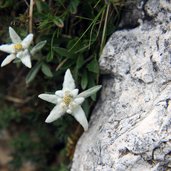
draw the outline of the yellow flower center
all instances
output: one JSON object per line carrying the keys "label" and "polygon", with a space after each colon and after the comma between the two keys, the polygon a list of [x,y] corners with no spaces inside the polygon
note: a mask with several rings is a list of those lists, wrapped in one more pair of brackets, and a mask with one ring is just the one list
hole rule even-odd
{"label": "yellow flower center", "polygon": [[69,107],[69,105],[71,102],[73,98],[71,95],[66,95],[63,97],[63,101],[67,107],[68,105]]}
{"label": "yellow flower center", "polygon": [[15,50],[18,51],[22,50],[23,49],[22,44],[18,43],[14,45]]}

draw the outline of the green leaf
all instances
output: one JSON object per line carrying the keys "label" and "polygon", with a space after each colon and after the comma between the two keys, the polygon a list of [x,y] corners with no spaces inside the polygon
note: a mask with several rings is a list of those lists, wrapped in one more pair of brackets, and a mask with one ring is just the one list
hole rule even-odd
{"label": "green leaf", "polygon": [[45,1],[35,0],[37,1],[34,1],[37,8],[37,10],[39,13],[43,13],[40,15],[44,14],[43,15],[48,13],[50,9],[49,8],[48,2],[47,4]]}
{"label": "green leaf", "polygon": [[40,69],[42,63],[38,62],[30,71],[27,75],[26,78],[26,84],[31,83],[29,82],[33,81],[37,74]]}
{"label": "green leaf", "polygon": [[70,52],[65,48],[57,47],[53,47],[53,50],[59,55],[63,57],[71,57],[75,56],[75,54],[71,52]]}
{"label": "green leaf", "polygon": [[32,56],[37,52],[42,49],[45,45],[47,41],[45,40],[46,41],[42,41],[38,43],[32,48],[31,52],[30,52]]}
{"label": "green leaf", "polygon": [[49,52],[47,56],[47,60],[48,62],[53,60],[54,54],[52,50],[51,52]]}
{"label": "green leaf", "polygon": [[98,62],[96,58],[94,58],[87,66],[88,70],[94,73],[99,74],[99,66]]}
{"label": "green leaf", "polygon": [[69,5],[68,8],[71,13],[72,14],[76,14],[77,12],[77,8],[79,4],[80,0],[72,0]]}
{"label": "green leaf", "polygon": [[58,17],[54,17],[53,19],[53,23],[59,27],[59,28],[63,28],[64,27],[64,23],[62,19]]}
{"label": "green leaf", "polygon": [[53,77],[53,75],[51,71],[49,66],[47,64],[43,63],[41,69],[44,74],[48,77]]}
{"label": "green leaf", "polygon": [[84,59],[82,55],[79,55],[77,59],[76,65],[77,69],[80,69],[84,64]]}
{"label": "green leaf", "polygon": [[[88,87],[94,87],[96,84],[96,79],[97,75],[93,73],[91,74],[89,74],[88,77],[89,82],[88,83]],[[92,94],[91,97],[92,100],[95,101],[96,101],[96,94]]]}
{"label": "green leaf", "polygon": [[81,86],[83,90],[87,87],[88,83],[88,79],[87,72],[85,71],[82,76],[81,79]]}
{"label": "green leaf", "polygon": [[6,8],[12,5],[13,3],[13,1],[11,0],[2,0],[0,3],[0,8]]}
{"label": "green leaf", "polygon": [[85,99],[84,103],[82,105],[84,111],[87,117],[89,115],[90,111],[90,104],[88,100],[89,99]]}
{"label": "green leaf", "polygon": [[82,97],[86,98],[92,95],[93,94],[94,94],[99,90],[101,90],[99,89],[103,86],[100,85],[96,85],[98,86],[95,86],[79,94],[78,97]]}
{"label": "green leaf", "polygon": [[78,40],[80,39],[77,37],[76,37],[74,38],[69,41],[68,42],[67,47],[69,50],[69,52],[75,52],[81,49],[83,44],[83,42]]}
{"label": "green leaf", "polygon": [[35,1],[36,6],[37,8],[37,10],[40,14],[42,11],[42,2],[40,1]]}

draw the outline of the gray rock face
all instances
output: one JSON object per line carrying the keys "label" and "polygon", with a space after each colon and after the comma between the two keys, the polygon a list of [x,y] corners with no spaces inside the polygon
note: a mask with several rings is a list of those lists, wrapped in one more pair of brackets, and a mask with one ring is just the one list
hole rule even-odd
{"label": "gray rock face", "polygon": [[92,116],[89,125],[89,130],[83,134],[78,143],[73,160],[72,171],[162,171],[171,170],[171,26],[170,22],[171,18],[171,2],[168,0],[148,0],[144,7],[145,13],[151,17],[150,21],[145,20],[139,23],[141,25],[133,29],[117,31],[111,37],[106,46],[100,59],[100,65],[103,75],[103,88],[99,99]]}

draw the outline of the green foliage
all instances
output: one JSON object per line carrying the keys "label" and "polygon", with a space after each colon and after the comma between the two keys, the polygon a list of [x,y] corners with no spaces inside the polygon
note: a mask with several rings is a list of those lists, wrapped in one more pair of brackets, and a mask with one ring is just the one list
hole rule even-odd
{"label": "green foliage", "polygon": [[[21,111],[16,111],[15,108],[11,107],[4,106],[4,107],[0,113],[1,120],[0,121],[0,129],[8,129],[13,136],[8,143],[9,143],[11,147],[15,149],[12,154],[13,159],[10,163],[13,170],[18,170],[18,168],[22,166],[23,163],[27,161],[31,161],[34,166],[36,166],[37,170],[45,171],[50,170],[68,170],[67,166],[64,163],[66,162],[60,163],[54,167],[52,163],[54,159],[58,154],[58,158],[63,158],[64,154],[63,152],[64,148],[64,144],[66,141],[66,137],[70,134],[67,130],[67,125],[63,126],[64,121],[60,120],[53,125],[49,126],[42,122],[36,122],[41,120],[38,115],[34,121],[34,117],[37,113],[37,111],[27,113],[27,115],[23,115]],[[61,127],[60,132],[55,130]]]}
{"label": "green foliage", "polygon": [[45,40],[46,41],[42,41],[37,44],[32,48],[30,54],[31,52],[32,57],[33,56],[44,47],[47,41]]}
{"label": "green foliage", "polygon": [[1,120],[0,118],[0,129],[4,129],[9,127],[12,121],[14,122],[18,122],[20,119],[20,114],[19,112],[15,110],[15,108],[7,106],[8,105],[4,105],[3,108],[1,106],[0,116]]}
{"label": "green foliage", "polygon": [[43,63],[42,65],[42,69],[41,67],[43,73],[48,77],[53,77],[53,75],[50,68],[47,64]]}
{"label": "green foliage", "polygon": [[36,62],[38,63],[31,69],[26,78],[26,82],[27,84],[34,80],[34,79],[36,76],[41,67],[41,63],[40,62]]}
{"label": "green foliage", "polygon": [[5,8],[11,5],[12,5],[12,0],[2,0],[0,3],[0,8]]}
{"label": "green foliage", "polygon": [[[33,11],[33,24],[34,42],[31,49],[32,63],[33,67],[29,71],[22,65],[18,65],[18,61],[15,60],[17,67],[9,65],[7,69],[0,73],[0,81],[5,83],[0,92],[0,94],[4,94],[4,89],[9,95],[23,99],[32,99],[25,103],[19,104],[13,100],[10,104],[11,107],[4,105],[4,99],[0,113],[0,129],[7,129],[12,132],[12,137],[10,143],[14,150],[12,154],[13,158],[11,162],[12,168],[18,170],[25,161],[30,161],[36,166],[37,170],[46,171],[65,171],[69,170],[68,166],[70,161],[66,154],[67,141],[68,137],[74,134],[78,137],[77,123],[70,115],[66,115],[62,118],[51,124],[45,124],[44,121],[47,116],[49,111],[54,107],[51,104],[38,100],[37,95],[44,92],[60,90],[63,80],[63,76],[66,69],[70,68],[75,79],[77,86],[81,91],[92,87],[99,84],[99,69],[98,60],[107,39],[116,28],[119,20],[120,11],[124,1],[122,0],[97,0],[84,1],[78,0],[48,0],[44,1],[40,0],[35,0]],[[8,28],[10,24],[21,36],[25,37],[29,31],[28,22],[29,1],[21,0],[17,1],[11,0],[2,0],[0,3],[0,12],[1,18],[0,29],[1,42],[6,43],[10,41],[8,35]],[[88,118],[92,109],[93,103],[96,99],[96,95],[93,95],[82,104]],[[0,52],[1,60],[4,56]],[[12,73],[6,76],[9,71]]]}

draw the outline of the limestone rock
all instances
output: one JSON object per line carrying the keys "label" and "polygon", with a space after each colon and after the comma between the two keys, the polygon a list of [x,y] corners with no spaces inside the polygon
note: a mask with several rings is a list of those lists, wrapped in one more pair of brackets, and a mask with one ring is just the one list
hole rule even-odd
{"label": "limestone rock", "polygon": [[171,26],[170,22],[171,18],[171,2],[167,0],[148,0],[144,7],[144,12],[150,16],[151,20],[145,20],[137,27],[133,29],[116,31],[111,37],[105,47],[102,55],[100,59],[100,65],[103,76],[103,88],[99,99],[92,115],[89,125],[89,130],[82,135],[77,145],[73,161],[72,171],[160,171],[171,170]]}

